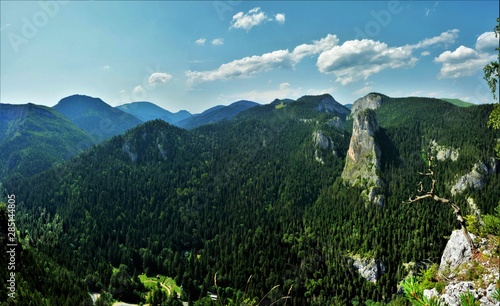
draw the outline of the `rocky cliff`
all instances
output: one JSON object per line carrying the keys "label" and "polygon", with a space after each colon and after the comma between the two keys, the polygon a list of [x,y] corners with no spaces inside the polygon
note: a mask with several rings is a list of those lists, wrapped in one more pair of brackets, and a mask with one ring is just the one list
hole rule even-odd
{"label": "rocky cliff", "polygon": [[321,99],[318,104],[315,108],[316,111],[323,113],[332,113],[340,115],[343,118],[349,114],[349,110],[334,99],[331,95],[327,94],[324,95],[318,97],[322,98]]}
{"label": "rocky cliff", "polygon": [[480,161],[473,166],[471,171],[460,177],[456,182],[451,188],[452,195],[463,193],[467,189],[478,189],[482,188],[486,176],[497,172],[497,162],[493,157],[489,161],[485,162]]}
{"label": "rocky cliff", "polygon": [[382,103],[382,97],[379,95],[374,93],[370,93],[354,102],[351,109],[351,115],[353,115],[360,110],[370,109],[375,110],[379,108]]}
{"label": "rocky cliff", "polygon": [[328,137],[320,130],[316,130],[312,135],[313,144],[315,149],[315,160],[321,163],[322,164],[324,164],[323,155],[324,154],[332,154],[335,156],[337,155],[333,141]]}
{"label": "rocky cliff", "polygon": [[349,148],[347,153],[345,166],[342,175],[344,182],[352,186],[359,186],[366,189],[362,192],[369,202],[381,205],[384,203],[384,197],[379,190],[385,185],[379,176],[381,151],[375,140],[375,135],[379,128],[378,121],[374,110],[381,104],[381,97],[374,94],[370,94],[354,102],[352,107],[353,127]]}

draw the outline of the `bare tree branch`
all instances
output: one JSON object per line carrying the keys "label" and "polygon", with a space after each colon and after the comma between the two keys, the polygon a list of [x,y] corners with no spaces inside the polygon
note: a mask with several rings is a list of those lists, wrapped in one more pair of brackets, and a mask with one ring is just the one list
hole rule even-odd
{"label": "bare tree branch", "polygon": [[422,176],[426,176],[430,177],[431,181],[431,187],[430,191],[426,191],[423,186],[423,182],[421,180],[418,185],[419,187],[416,196],[412,198],[410,197],[407,203],[414,203],[424,199],[431,198],[436,202],[450,205],[454,212],[457,220],[460,222],[462,232],[467,240],[470,247],[473,255],[476,253],[476,248],[470,235],[466,227],[465,221],[461,214],[460,207],[453,202],[448,199],[439,196],[435,194],[435,186],[437,181],[434,177],[433,165],[433,161],[434,157],[429,154],[428,161],[428,172],[424,173],[418,173]]}

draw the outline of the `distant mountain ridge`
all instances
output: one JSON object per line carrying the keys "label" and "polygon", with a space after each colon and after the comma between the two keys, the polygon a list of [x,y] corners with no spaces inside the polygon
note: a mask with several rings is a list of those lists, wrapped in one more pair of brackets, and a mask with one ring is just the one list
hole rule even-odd
{"label": "distant mountain ridge", "polygon": [[207,124],[214,123],[224,120],[232,118],[238,114],[244,111],[259,105],[258,103],[250,101],[245,100],[241,100],[231,104],[227,106],[219,105],[206,110],[199,114],[194,115],[186,119],[179,121],[177,125],[182,128],[191,129]]}
{"label": "distant mountain ridge", "polygon": [[183,110],[173,113],[160,107],[153,103],[145,101],[137,101],[139,102],[134,102],[117,106],[117,108],[136,117],[144,122],[157,119],[161,119],[171,124],[176,125],[177,122],[184,120],[192,116],[190,112]]}
{"label": "distant mountain ridge", "polygon": [[56,111],[48,107],[30,103],[23,105],[0,104],[0,182],[3,177],[17,174],[29,176],[50,168],[53,164],[62,162],[71,158],[84,149],[96,143],[93,137],[76,126],[65,117]]}
{"label": "distant mountain ridge", "polygon": [[461,107],[467,107],[474,106],[475,104],[458,99],[446,98],[440,98],[440,99],[455,105]]}
{"label": "distant mountain ridge", "polygon": [[60,100],[53,108],[65,116],[77,126],[89,133],[98,141],[102,141],[123,133],[127,130],[136,126],[142,122],[140,119],[119,109],[112,107],[99,98],[95,98],[83,95],[72,95]]}

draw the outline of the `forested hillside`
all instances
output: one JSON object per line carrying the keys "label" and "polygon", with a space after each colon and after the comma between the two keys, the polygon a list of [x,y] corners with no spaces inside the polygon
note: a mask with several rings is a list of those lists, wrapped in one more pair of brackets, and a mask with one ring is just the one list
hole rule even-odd
{"label": "forested hillside", "polygon": [[0,183],[8,177],[17,175],[30,176],[48,169],[55,164],[68,160],[97,142],[91,136],[77,127],[62,115],[48,107],[31,104],[23,105],[0,104]]}
{"label": "forested hillside", "polygon": [[65,116],[77,126],[94,137],[97,142],[101,142],[115,136],[123,133],[127,130],[136,126],[143,122],[132,115],[117,108],[112,107],[100,99],[83,95],[72,95],[62,99],[52,108]]}
{"label": "forested hillside", "polygon": [[[437,262],[451,231],[458,226],[451,210],[433,202],[403,203],[418,190],[419,172],[424,171],[432,142],[458,150],[458,158],[438,160],[435,169],[439,192],[455,200],[467,212],[466,197],[472,197],[483,213],[492,213],[500,197],[500,177],[497,170],[484,177],[482,187],[452,195],[450,187],[480,161],[487,162],[494,156],[493,150],[500,132],[486,129],[486,121],[493,106],[485,105],[460,108],[442,100],[425,98],[392,98],[381,95],[381,105],[375,111],[380,127],[375,137],[382,153],[380,175],[386,184],[383,192],[386,200],[383,206],[367,205],[358,188],[346,186],[341,177],[351,136],[352,124],[348,110],[328,95],[303,97],[295,101],[276,101],[271,104],[253,107],[228,120],[186,131],[160,120],[150,121],[89,150],[64,164],[33,177],[12,179],[5,184],[6,193],[15,194],[18,201],[18,221],[21,239],[65,269],[71,271],[85,282],[91,292],[109,292],[117,299],[132,303],[146,302],[146,290],[137,279],[139,274],[171,276],[182,289],[181,299],[197,305],[210,305],[209,292],[216,292],[224,305],[247,299],[256,303],[263,297],[270,303],[288,295],[287,305],[347,305],[370,300],[387,302],[396,297],[398,283],[408,274],[405,263],[426,261]],[[357,258],[374,259],[378,264],[377,282],[369,282],[359,274],[354,264]],[[118,272],[128,278],[117,278]]]}

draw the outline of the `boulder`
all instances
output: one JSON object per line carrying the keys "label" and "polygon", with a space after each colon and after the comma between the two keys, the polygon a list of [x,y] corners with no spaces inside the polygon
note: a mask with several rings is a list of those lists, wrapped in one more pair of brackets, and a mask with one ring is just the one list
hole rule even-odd
{"label": "boulder", "polygon": [[[442,256],[439,268],[439,272],[442,274],[453,274],[455,269],[464,263],[470,261],[472,253],[470,247],[466,238],[461,230],[454,230],[446,246]],[[470,233],[469,234],[474,241],[475,236]]]}

